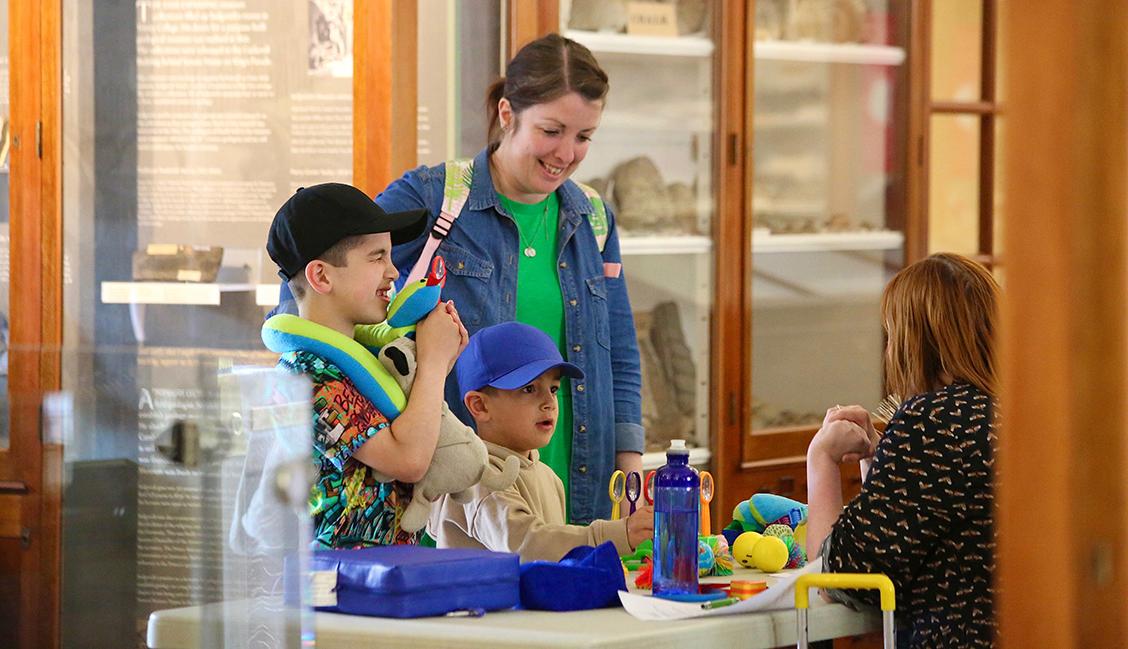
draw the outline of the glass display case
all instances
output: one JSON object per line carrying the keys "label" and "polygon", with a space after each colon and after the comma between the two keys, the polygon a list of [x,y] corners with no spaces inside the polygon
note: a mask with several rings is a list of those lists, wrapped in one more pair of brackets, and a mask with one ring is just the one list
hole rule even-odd
{"label": "glass display case", "polygon": [[874,409],[882,398],[883,336],[879,313],[880,297],[886,282],[903,265],[905,209],[905,112],[904,67],[906,56],[898,15],[888,0],[758,0],[754,19],[752,127],[755,141],[750,201],[752,214],[751,263],[752,330],[750,351],[752,394],[748,432],[756,438],[744,460],[754,461],[784,454],[801,461],[806,443],[788,443],[774,436],[817,428],[828,406],[855,402]]}
{"label": "glass display case", "polygon": [[643,379],[643,424],[647,431],[645,467],[663,465],[670,439],[685,438],[693,448],[690,461],[699,465],[709,461],[711,327],[714,264],[713,223],[717,211],[714,117],[719,94],[716,79],[718,49],[714,37],[714,2],[679,3],[657,28],[653,22],[639,26],[626,2],[561,2],[561,32],[589,48],[609,76],[610,89],[601,123],[587,156],[573,178],[595,188],[614,208],[639,342]]}
{"label": "glass display case", "polygon": [[[118,646],[143,646],[145,622],[152,611],[222,599],[232,546],[225,542],[231,519],[220,514],[239,487],[228,480],[240,465],[232,457],[246,453],[246,440],[228,426],[216,426],[218,370],[273,366],[277,357],[263,349],[259,332],[266,310],[277,303],[279,280],[263,246],[274,211],[298,187],[327,181],[348,182],[353,178],[353,3],[349,0],[249,0],[206,12],[189,3],[149,0],[135,3],[66,3],[62,16],[62,228],[63,237],[61,393],[71,397],[65,445],[66,480],[61,514],[62,646],[79,646],[84,627],[97,626],[99,637],[114,637]],[[174,448],[179,438],[218,449],[214,456],[188,461]],[[113,555],[92,551],[111,541],[117,545]],[[113,522],[99,530],[96,515]]]}

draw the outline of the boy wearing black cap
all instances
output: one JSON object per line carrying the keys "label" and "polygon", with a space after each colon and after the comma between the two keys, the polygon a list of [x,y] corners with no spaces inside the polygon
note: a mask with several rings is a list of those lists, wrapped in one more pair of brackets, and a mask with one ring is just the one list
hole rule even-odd
{"label": "boy wearing black cap", "polygon": [[[417,375],[405,407],[391,424],[345,373],[322,354],[304,349],[282,353],[279,366],[308,376],[313,383],[314,425],[314,457],[319,470],[310,503],[317,542],[325,548],[417,543],[418,535],[405,532],[396,525],[411,484],[422,478],[431,462],[438,436],[445,379],[468,339],[452,303],[440,304],[417,326]],[[304,330],[329,342],[340,333],[352,340],[355,325],[385,321],[392,286],[399,273],[391,259],[391,246],[420,236],[425,222],[423,210],[387,214],[358,188],[331,182],[300,189],[278,211],[270,228],[267,250],[295,295]],[[371,468],[393,477],[397,482],[379,483],[373,478]]]}
{"label": "boy wearing black cap", "polygon": [[518,553],[523,561],[542,560],[557,561],[574,547],[612,541],[621,555],[631,553],[637,544],[653,535],[653,508],[645,505],[625,520],[595,520],[588,526],[566,525],[564,485],[551,468],[539,461],[538,450],[548,443],[555,429],[558,411],[557,392],[562,376],[583,379],[582,369],[564,360],[552,340],[538,329],[522,323],[510,322],[484,328],[473,335],[455,367],[464,404],[474,418],[479,436],[487,445],[490,463],[500,470],[510,454],[519,457],[522,466],[515,484],[509,489],[494,492],[477,485],[471,501],[462,505],[447,495],[432,510],[427,529],[440,547],[477,548]]}

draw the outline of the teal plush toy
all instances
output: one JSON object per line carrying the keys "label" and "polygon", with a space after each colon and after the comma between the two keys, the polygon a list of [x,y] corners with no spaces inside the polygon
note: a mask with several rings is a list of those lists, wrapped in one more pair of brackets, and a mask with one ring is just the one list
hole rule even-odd
{"label": "teal plush toy", "polygon": [[793,529],[806,522],[808,509],[807,505],[786,497],[768,493],[759,493],[754,495],[749,499],[738,504],[733,511],[734,523],[740,523],[743,531],[751,531],[762,532],[771,524],[784,524]]}
{"label": "teal plush toy", "polygon": [[413,337],[416,326],[438,303],[446,278],[443,257],[436,256],[426,277],[404,287],[389,304],[387,321],[376,325],[356,325],[353,340],[331,329],[289,314],[277,314],[264,323],[261,334],[265,346],[272,351],[279,353],[302,350],[311,352],[329,360],[339,367],[374,406],[391,421],[395,419],[406,405],[406,397],[393,375],[377,361],[376,355],[382,347],[403,336]]}
{"label": "teal plush toy", "polygon": [[786,497],[768,493],[757,493],[747,500],[741,502],[733,509],[733,521],[723,530],[723,534],[731,545],[741,533],[750,531],[761,533],[769,526],[775,524],[785,525],[795,531],[795,535],[801,539],[805,538],[807,515],[807,505]]}

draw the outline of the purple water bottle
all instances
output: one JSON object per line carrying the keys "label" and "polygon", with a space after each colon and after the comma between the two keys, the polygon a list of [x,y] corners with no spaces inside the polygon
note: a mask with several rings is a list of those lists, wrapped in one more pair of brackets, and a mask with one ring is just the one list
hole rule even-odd
{"label": "purple water bottle", "polygon": [[655,513],[653,552],[654,567],[653,578],[653,595],[658,596],[698,593],[698,539],[700,496],[700,479],[697,470],[688,465],[689,453],[684,440],[674,439],[667,451],[667,464],[657,470],[654,481],[654,507]]}

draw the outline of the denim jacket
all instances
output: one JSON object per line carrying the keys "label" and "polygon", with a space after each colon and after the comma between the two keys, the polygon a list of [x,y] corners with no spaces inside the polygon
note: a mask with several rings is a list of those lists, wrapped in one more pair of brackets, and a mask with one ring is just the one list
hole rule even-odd
{"label": "denim jacket", "polygon": [[[608,206],[608,236],[602,255],[587,219],[594,208],[577,184],[567,181],[556,191],[560,206],[558,272],[565,310],[566,359],[584,369],[586,379],[571,382],[574,418],[571,476],[571,509],[574,522],[584,523],[611,515],[606,486],[615,466],[615,453],[621,451],[643,452],[644,444],[640,402],[641,378],[638,344],[624,276],[621,270],[620,248],[613,214]],[[448,237],[441,242],[436,253],[445,259],[448,276],[442,299],[453,299],[466,328],[471,334],[488,325],[515,320],[519,241],[516,223],[498,200],[490,173],[486,150],[476,155],[470,195]],[[445,165],[410,170],[375,199],[386,212],[425,208],[430,212],[428,233],[442,207],[445,175]],[[401,274],[396,288],[400,288],[422,250],[426,236],[393,248],[393,259]],[[449,406],[464,422],[473,423],[463,405],[453,373],[447,382],[446,397]]]}

